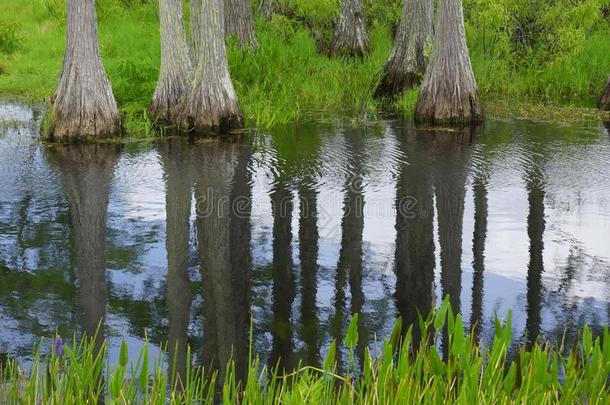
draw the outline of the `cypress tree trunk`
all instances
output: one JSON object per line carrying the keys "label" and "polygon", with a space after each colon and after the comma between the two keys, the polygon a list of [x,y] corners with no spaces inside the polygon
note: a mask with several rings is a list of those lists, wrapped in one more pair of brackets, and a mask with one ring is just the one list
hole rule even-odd
{"label": "cypress tree trunk", "polygon": [[335,55],[356,56],[364,56],[370,51],[370,44],[366,28],[362,0],[343,0],[339,20],[334,33],[334,37],[331,49],[331,54]]}
{"label": "cypress tree trunk", "polygon": [[408,90],[419,84],[427,66],[427,59],[423,52],[427,41],[433,37],[433,8],[431,0],[406,0],[403,7],[402,16],[396,37],[396,41],[391,55],[384,67],[383,78],[376,92],[377,97],[394,95],[403,91]]}
{"label": "cypress tree trunk", "polygon": [[257,47],[257,43],[253,21],[250,0],[224,0],[225,10],[225,23],[226,37],[236,33],[238,39],[238,43],[241,48],[249,47],[253,49]]}
{"label": "cypress tree trunk", "polygon": [[440,0],[440,9],[437,24],[431,60],[425,75],[420,94],[417,101],[415,116],[416,121],[432,123],[459,123],[480,121],[482,117],[482,111],[476,83],[472,69],[465,36],[464,20],[461,0]]}
{"label": "cypress tree trunk", "polygon": [[196,68],[198,59],[200,55],[199,51],[201,42],[201,32],[200,28],[201,26],[202,0],[190,0],[190,15],[189,38],[189,43],[190,55],[192,63]]}
{"label": "cypress tree trunk", "polygon": [[225,132],[230,129],[241,126],[242,118],[235,90],[232,83],[227,63],[224,31],[224,0],[197,0],[203,3],[199,7],[201,7],[199,26],[195,28],[199,37],[199,52],[192,86],[183,113],[182,126],[198,134],[203,134],[211,132]]}
{"label": "cypress tree trunk", "polygon": [[161,63],[159,77],[153,99],[148,111],[149,117],[153,120],[168,124],[177,124],[179,120],[180,107],[187,95],[191,81],[192,69],[184,26],[183,5],[181,0],[160,0],[159,7],[161,43]]}
{"label": "cypress tree trunk", "polygon": [[602,95],[599,101],[599,109],[606,111],[610,111],[610,77],[609,77],[603,94]]}
{"label": "cypress tree trunk", "polygon": [[259,8],[260,13],[268,20],[270,20],[271,19],[273,14],[277,12],[278,8],[278,4],[277,0],[261,0]]}
{"label": "cypress tree trunk", "polygon": [[67,0],[67,36],[63,67],[51,112],[52,116],[48,130],[48,137],[56,141],[70,141],[77,138],[100,137],[112,136],[121,132],[121,121],[116,102],[112,93],[111,85],[106,75],[100,54],[96,12],[94,0]]}

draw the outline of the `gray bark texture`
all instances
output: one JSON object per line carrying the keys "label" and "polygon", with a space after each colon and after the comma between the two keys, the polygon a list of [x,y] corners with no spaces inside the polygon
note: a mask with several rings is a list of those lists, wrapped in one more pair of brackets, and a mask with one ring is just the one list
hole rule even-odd
{"label": "gray bark texture", "polygon": [[482,117],[482,111],[478,91],[471,64],[466,41],[462,4],[462,0],[440,0],[439,13],[430,63],[426,72],[416,106],[415,118],[417,122],[425,122],[433,124],[456,124],[481,121]]}
{"label": "gray bark texture", "polygon": [[192,85],[182,115],[181,126],[197,134],[207,134],[211,132],[223,132],[242,126],[242,118],[236,93],[230,75],[226,55],[224,21],[224,0],[194,0],[202,3],[198,33],[200,37],[198,57]]}
{"label": "gray bark texture", "polygon": [[238,39],[238,43],[241,48],[250,48],[255,49],[257,45],[252,15],[252,9],[250,0],[224,0],[225,10],[225,24],[226,36],[236,34]]}
{"label": "gray bark texture", "polygon": [[431,0],[405,0],[400,24],[397,32],[395,44],[389,59],[384,66],[382,80],[376,92],[376,97],[391,96],[410,89],[419,84],[426,70],[427,64],[427,58],[424,53],[426,43],[433,37],[433,6]]}
{"label": "gray bark texture", "polygon": [[260,3],[259,8],[259,12],[268,20],[270,20],[274,14],[278,11],[279,6],[277,0],[261,0]]}
{"label": "gray bark texture", "polygon": [[95,138],[112,136],[121,133],[121,121],[116,102],[113,95],[110,82],[107,78],[100,53],[96,12],[94,0],[67,0],[67,33],[63,68],[51,111],[52,117],[47,135],[52,140],[62,142],[85,138]]}
{"label": "gray bark texture", "polygon": [[190,13],[189,36],[189,44],[191,60],[195,68],[199,57],[199,52],[201,41],[201,32],[200,28],[201,24],[201,19],[202,7],[203,3],[202,0],[190,0]]}
{"label": "gray bark texture", "polygon": [[366,55],[370,50],[370,44],[367,32],[362,0],[342,0],[341,11],[337,25],[335,29],[333,41],[331,48],[331,54],[338,56],[355,56],[360,57]]}
{"label": "gray bark texture", "polygon": [[603,94],[602,95],[599,101],[599,108],[602,110],[606,111],[610,111],[610,77],[609,77]]}
{"label": "gray bark texture", "polygon": [[184,24],[183,5],[181,0],[159,0],[159,7],[161,50],[161,59],[160,72],[155,92],[148,113],[151,120],[166,124],[178,124],[181,107],[188,93],[192,78],[192,70]]}

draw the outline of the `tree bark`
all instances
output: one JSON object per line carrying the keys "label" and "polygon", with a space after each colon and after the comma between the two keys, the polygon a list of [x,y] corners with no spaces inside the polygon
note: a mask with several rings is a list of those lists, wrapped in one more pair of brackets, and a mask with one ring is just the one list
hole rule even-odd
{"label": "tree bark", "polygon": [[436,124],[476,122],[482,120],[482,111],[476,83],[472,69],[466,41],[462,4],[462,0],[440,0],[439,13],[430,64],[426,72],[416,106],[415,117],[416,121]]}
{"label": "tree bark", "polygon": [[360,57],[366,55],[370,50],[370,44],[367,32],[362,0],[343,0],[339,20],[335,29],[333,42],[331,48],[331,54],[338,56],[353,56]]}
{"label": "tree bark", "polygon": [[199,25],[196,29],[199,41],[199,53],[192,86],[183,113],[182,123],[183,127],[197,134],[207,134],[211,132],[221,133],[242,125],[242,117],[239,109],[237,96],[229,72],[226,54],[224,30],[224,0],[193,0],[201,2],[201,11]]}
{"label": "tree bark", "polygon": [[225,10],[225,24],[226,36],[236,34],[238,39],[238,43],[241,48],[245,48],[248,47],[254,49],[257,47],[257,41],[255,33],[252,15],[252,9],[250,0],[224,0]]}
{"label": "tree bark", "polygon": [[609,77],[603,94],[602,95],[599,101],[599,109],[606,111],[610,111],[610,77]]}
{"label": "tree bark", "polygon": [[112,93],[111,85],[105,73],[100,53],[95,4],[95,0],[67,0],[67,11],[66,44],[63,68],[54,98],[47,136],[54,141],[68,142],[76,139],[106,137],[121,133],[121,121],[116,102]]}
{"label": "tree bark", "polygon": [[424,53],[426,44],[433,36],[433,8],[431,0],[406,0],[403,7],[402,16],[396,37],[396,41],[391,56],[384,66],[383,77],[375,95],[378,97],[391,96],[410,89],[419,84],[426,70],[427,64],[427,58]]}
{"label": "tree bark", "polygon": [[202,8],[203,4],[202,0],[190,0],[190,13],[189,36],[189,43],[190,55],[192,64],[196,67],[198,61],[200,56],[200,52],[199,52],[202,40],[201,37],[201,20]]}
{"label": "tree bark", "polygon": [[179,125],[179,116],[182,104],[185,100],[192,80],[192,68],[184,25],[183,5],[181,0],[160,0],[159,5],[161,48],[161,59],[160,72],[156,88],[151,105],[149,106],[148,113],[151,120],[164,124]]}
{"label": "tree bark", "polygon": [[260,2],[259,9],[260,13],[268,20],[272,19],[273,14],[277,12],[278,8],[278,1],[276,0],[261,0]]}

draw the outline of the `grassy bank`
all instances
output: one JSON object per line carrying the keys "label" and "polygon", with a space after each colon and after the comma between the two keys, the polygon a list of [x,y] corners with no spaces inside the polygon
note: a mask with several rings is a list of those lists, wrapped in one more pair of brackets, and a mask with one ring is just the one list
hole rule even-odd
{"label": "grassy bank", "polygon": [[[332,59],[319,52],[329,43],[339,6],[339,0],[281,0],[282,14],[267,22],[255,13],[257,34],[260,46],[255,52],[239,50],[231,41],[229,48],[230,67],[244,113],[250,125],[269,127],[297,120],[304,111],[319,110],[353,114],[372,113],[381,109],[395,109],[410,115],[418,92],[413,91],[382,107],[372,96],[379,72],[391,50],[393,33],[400,15],[401,0],[365,1],[373,52],[364,60]],[[610,31],[608,23],[608,0],[584,0],[577,3],[561,0],[550,5],[538,0],[464,0],[468,37],[475,74],[486,105],[501,100],[511,100],[504,106],[511,106],[515,100],[540,106],[569,105],[593,108],[610,68]],[[98,0],[101,45],[104,62],[129,133],[133,135],[149,133],[150,125],[144,116],[154,90],[159,68],[159,32],[156,2],[149,0]],[[0,96],[38,102],[47,99],[54,90],[62,63],[65,27],[64,2],[60,0],[4,0],[0,24]],[[572,110],[570,118],[579,118],[580,110]],[[500,109],[492,106],[491,113]]]}
{"label": "grassy bank", "polygon": [[[480,348],[472,336],[464,334],[461,316],[454,317],[446,300],[436,314],[420,321],[419,333],[415,334],[412,328],[403,328],[399,321],[391,336],[383,345],[381,356],[373,358],[368,349],[358,367],[355,353],[358,337],[357,316],[351,321],[344,343],[350,353],[346,370],[338,371],[336,365],[337,348],[334,343],[330,346],[321,367],[303,367],[287,376],[265,368],[258,359],[251,355],[250,366],[243,381],[238,381],[234,364],[230,363],[221,373],[221,377],[202,368],[191,367],[189,361],[181,378],[172,378],[175,372],[166,372],[159,359],[150,372],[148,350],[143,348],[137,360],[128,358],[126,346],[122,346],[118,364],[106,365],[104,360],[107,346],[103,345],[97,355],[92,342],[84,340],[77,346],[55,344],[52,355],[44,358],[37,356],[30,372],[25,372],[12,360],[0,365],[0,403],[95,403],[104,395],[106,403],[149,403],[154,404],[221,403],[294,404],[356,403],[385,404],[439,403],[471,403],[606,404],[610,399],[608,380],[610,369],[610,334],[606,328],[601,338],[593,339],[587,327],[582,332],[582,339],[563,352],[548,345],[535,345],[529,350],[520,350],[510,359],[507,351],[512,346],[510,318],[503,324],[497,321],[492,347]],[[414,336],[429,336],[425,341]],[[443,348],[438,344],[444,334]]]}

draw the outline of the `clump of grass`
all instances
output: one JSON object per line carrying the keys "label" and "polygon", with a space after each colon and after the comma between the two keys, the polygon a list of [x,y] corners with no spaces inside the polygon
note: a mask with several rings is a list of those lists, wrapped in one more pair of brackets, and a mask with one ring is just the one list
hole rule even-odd
{"label": "clump of grass", "polygon": [[337,344],[331,343],[321,367],[300,367],[292,373],[280,374],[277,368],[271,370],[262,365],[259,359],[251,355],[248,373],[242,381],[237,379],[234,361],[229,363],[220,382],[217,374],[187,363],[185,374],[180,378],[171,377],[176,373],[164,371],[161,360],[155,360],[150,373],[148,347],[144,345],[135,363],[130,363],[125,342],[121,346],[118,364],[105,366],[107,345],[96,346],[95,341],[84,339],[74,347],[59,345],[48,357],[36,356],[31,371],[26,373],[13,359],[0,366],[0,403],[96,403],[103,397],[107,403],[183,404],[248,403],[266,404],[289,403],[371,403],[394,404],[427,403],[535,403],[540,404],[563,403],[607,403],[610,399],[608,380],[610,369],[610,333],[606,327],[602,336],[594,339],[588,327],[583,328],[582,338],[564,353],[547,345],[534,344],[530,349],[521,349],[512,359],[508,351],[512,345],[510,313],[505,323],[496,320],[492,346],[485,348],[479,347],[473,335],[465,333],[461,315],[454,316],[447,299],[437,312],[419,320],[418,325],[405,327],[398,321],[391,335],[383,343],[380,355],[374,358],[367,348],[363,361],[357,364],[355,352],[358,340],[357,315],[352,319],[343,342],[350,352],[347,370],[340,372],[336,366]]}
{"label": "clump of grass", "polygon": [[21,40],[18,34],[18,27],[16,23],[6,22],[0,22],[0,54],[11,55],[15,53],[20,49],[21,45]]}

